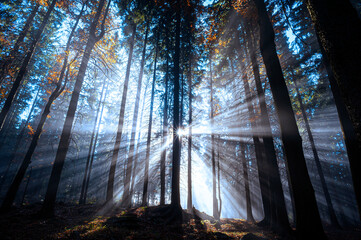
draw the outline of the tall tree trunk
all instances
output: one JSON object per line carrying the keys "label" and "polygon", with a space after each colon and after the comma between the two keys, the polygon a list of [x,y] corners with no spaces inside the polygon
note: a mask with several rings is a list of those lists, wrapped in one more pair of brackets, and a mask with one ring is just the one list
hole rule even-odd
{"label": "tall tree trunk", "polygon": [[181,219],[182,215],[181,216],[180,193],[180,159],[181,155],[180,148],[180,143],[179,138],[177,134],[180,124],[179,107],[179,94],[180,88],[179,84],[180,66],[180,39],[181,17],[181,5],[182,1],[178,0],[176,3],[176,18],[175,41],[174,68],[174,75],[173,104],[173,145],[172,168],[172,177],[171,182],[172,186],[171,201],[171,205],[175,208],[178,219]]}
{"label": "tall tree trunk", "polygon": [[53,166],[51,174],[42,209],[42,214],[46,216],[50,216],[54,214],[54,209],[58,188],[60,181],[61,174],[65,160],[69,145],[70,141],[71,132],[74,120],[75,113],[77,108],[79,96],[92,50],[95,44],[102,38],[105,33],[104,25],[108,11],[109,11],[110,1],[108,3],[101,26],[101,31],[98,36],[96,34],[97,28],[101,14],[107,0],[101,0],[98,6],[93,20],[90,27],[89,35],[76,80],[73,93],[72,94],[68,110],[64,125],[59,144],[55,160]]}
{"label": "tall tree trunk", "polygon": [[296,210],[296,225],[298,234],[300,238],[307,238],[312,234],[315,238],[322,239],[326,239],[322,226],[320,216],[318,210],[314,192],[307,169],[302,146],[302,140],[299,134],[294,114],[289,96],[278,57],[274,40],[274,31],[270,20],[268,16],[266,6],[263,0],[254,0],[257,7],[260,30],[260,47],[271,89],[275,103],[276,110],[279,118],[282,139],[288,164],[288,171],[290,171],[291,181]]}
{"label": "tall tree trunk", "polygon": [[161,188],[160,205],[164,205],[165,203],[165,172],[166,152],[166,141],[167,135],[168,115],[168,82],[169,70],[168,66],[169,64],[168,59],[167,57],[166,64],[165,87],[164,107],[163,110],[163,121],[162,142],[162,148],[160,163],[160,174]]}
{"label": "tall tree trunk", "polygon": [[[318,36],[317,36],[320,47],[323,57],[323,64],[326,69],[336,107],[345,143],[348,157],[350,164],[351,162],[355,163],[361,154],[361,152],[358,143],[357,137],[351,120],[348,113],[335,78],[329,62],[325,52]],[[359,200],[357,196],[359,190],[355,188],[358,185],[354,183],[358,181],[358,172],[354,177],[355,171],[351,169],[352,177],[353,181],[353,185],[356,196],[356,200],[359,206],[360,206]],[[360,209],[358,206],[359,211],[359,215],[361,216]]]}
{"label": "tall tree trunk", "polygon": [[9,54],[9,55],[4,58],[0,63],[0,84],[1,86],[5,78],[9,73],[9,69],[17,56],[19,49],[25,38],[36,15],[41,4],[37,3],[36,3],[34,7],[30,13],[21,32],[20,33],[15,43],[13,48]]}
{"label": "tall tree trunk", "polygon": [[[152,128],[153,114],[154,98],[155,86],[156,76],[157,64],[158,50],[158,46],[156,46],[156,51],[154,63],[153,79],[152,86],[151,94],[150,111],[149,121],[148,126],[147,147],[146,151],[145,168],[144,179],[143,192],[142,205],[147,207],[148,203],[148,190],[149,166],[150,150],[151,138]],[[158,43],[158,35],[157,37],[156,44]]]}
{"label": "tall tree trunk", "polygon": [[214,113],[213,104],[214,106],[213,99],[213,86],[212,65],[212,60],[210,57],[210,109],[211,127],[212,131],[211,136],[211,154],[212,174],[212,178],[213,198],[213,217],[218,220],[220,219],[218,208],[217,194],[216,173],[215,149],[215,137],[213,132],[214,124]]}
{"label": "tall tree trunk", "polygon": [[131,206],[131,201],[132,197],[130,194],[130,188],[133,163],[134,153],[134,149],[138,116],[139,105],[141,90],[143,76],[145,60],[146,48],[148,38],[149,26],[149,21],[151,20],[148,20],[146,28],[145,37],[143,45],[142,57],[141,61],[140,70],[137,87],[137,91],[136,96],[133,117],[133,122],[132,126],[130,144],[127,164],[126,169],[126,174],[124,183],[123,202],[123,206],[130,208]]}
{"label": "tall tree trunk", "polygon": [[89,173],[89,167],[92,156],[93,148],[95,148],[94,140],[95,134],[96,136],[97,124],[99,115],[102,104],[102,100],[103,96],[106,86],[107,85],[105,80],[104,80],[100,96],[99,102],[97,107],[96,116],[94,122],[93,129],[90,141],[90,145],[89,147],[88,154],[86,162],[86,165],[83,178],[81,192],[79,200],[79,204],[83,204],[87,203],[84,201],[86,200],[85,196],[85,192],[86,184]]}
{"label": "tall tree trunk", "polygon": [[139,150],[142,144],[140,141],[142,125],[143,118],[145,105],[145,101],[147,93],[148,86],[149,84],[149,80],[148,83],[147,83],[144,91],[142,107],[141,112],[140,121],[139,121],[140,123],[137,140],[137,144],[135,152],[134,161],[134,165],[132,171],[132,177],[133,175],[131,182],[130,193],[132,196],[134,192],[135,180],[138,166]]}
{"label": "tall tree trunk", "polygon": [[361,151],[361,100],[360,96],[361,88],[360,82],[361,76],[360,65],[361,67],[361,21],[358,16],[356,11],[349,1],[335,0],[304,0],[307,6],[316,30],[318,37],[327,59],[331,67],[332,73],[346,107],[354,129],[356,138],[355,140],[351,138],[349,143],[348,149],[350,165],[356,198],[358,205],[359,215],[361,218],[361,163],[360,159]]}
{"label": "tall tree trunk", "polygon": [[98,124],[96,129],[96,133],[95,137],[92,151],[91,156],[89,168],[89,172],[87,176],[86,185],[85,183],[84,200],[84,204],[86,203],[88,188],[90,180],[94,158],[95,156],[95,152],[97,144],[100,128],[105,103],[108,91],[108,88],[109,84],[107,84],[106,87],[104,97],[102,103],[102,107],[101,107],[99,119]]}
{"label": "tall tree trunk", "polygon": [[[189,62],[188,77],[187,75],[188,85],[188,93],[189,105],[188,116],[189,114],[188,126],[189,130],[188,135],[188,164],[187,168],[188,172],[188,187],[187,204],[187,208],[188,212],[192,212],[192,160],[192,66],[191,64],[192,60],[190,60]],[[192,59],[192,57],[189,58]]]}
{"label": "tall tree trunk", "polygon": [[241,158],[243,169],[243,175],[245,187],[246,199],[247,220],[247,221],[254,222],[255,222],[252,211],[252,205],[250,191],[249,185],[248,168],[248,162],[246,159],[245,152],[245,148],[244,144],[246,143],[240,143]]}
{"label": "tall tree trunk", "polygon": [[263,206],[264,214],[264,218],[261,223],[261,225],[268,226],[271,224],[272,216],[272,203],[271,192],[270,187],[269,164],[264,153],[264,147],[259,138],[257,131],[257,125],[255,121],[255,115],[251,97],[249,84],[248,81],[248,76],[246,71],[245,64],[241,60],[240,65],[242,73],[242,79],[244,87],[245,93],[245,100],[248,109],[252,132],[252,137],[254,145],[258,171],[259,180],[261,193],[261,197]]}
{"label": "tall tree trunk", "polygon": [[257,125],[255,122],[255,116],[251,98],[250,93],[250,89],[248,81],[248,77],[242,62],[243,75],[242,77],[245,91],[247,108],[248,108],[249,115],[252,131],[252,137],[255,149],[260,186],[261,192],[261,196],[263,205],[264,213],[264,218],[261,225],[269,226],[272,222],[272,215],[274,212],[272,208],[275,207],[274,204],[271,193],[270,185],[269,166],[268,160],[264,154],[264,149],[262,144],[258,136],[257,129]]}
{"label": "tall tree trunk", "polygon": [[[294,86],[296,91],[296,96],[299,103],[303,119],[304,120],[307,133],[311,146],[318,174],[319,174],[320,179],[322,188],[325,196],[327,208],[330,215],[331,225],[332,223],[333,227],[340,228],[334,209],[329,191],[326,182],[324,174],[322,168],[321,164],[315,144],[312,132],[310,126],[305,108],[303,104],[302,97],[299,91],[299,87],[297,83],[296,79],[293,79]],[[292,71],[292,75],[294,78],[294,76]]]}
{"label": "tall tree trunk", "polygon": [[[271,195],[271,226],[274,230],[285,231],[290,231],[289,223],[283,191],[282,186],[281,177],[279,172],[277,160],[276,153],[273,141],[271,126],[265,100],[265,95],[262,86],[259,70],[256,54],[256,50],[254,46],[254,40],[252,34],[248,34],[249,36],[248,44],[250,57],[259,101],[261,113],[261,124],[262,136],[265,150],[265,154],[268,162],[268,174],[270,183]],[[249,29],[247,33],[250,33]]]}
{"label": "tall tree trunk", "polygon": [[17,92],[27,72],[27,69],[36,47],[42,35],[44,29],[47,24],[51,14],[54,8],[57,1],[58,0],[53,0],[50,5],[46,14],[34,38],[24,59],[18,74],[9,93],[2,109],[0,113],[0,132],[3,128],[4,122],[10,109]]}
{"label": "tall tree trunk", "polygon": [[108,202],[112,202],[113,200],[113,195],[114,181],[116,166],[117,161],[119,153],[121,141],[124,122],[125,104],[126,106],[128,87],[129,83],[130,71],[132,60],[134,45],[136,30],[136,26],[133,22],[132,29],[132,33],[130,41],[130,45],[127,65],[126,74],[124,82],[123,92],[120,110],[119,117],[118,127],[117,132],[111,163],[109,173],[107,189],[106,201]]}
{"label": "tall tree trunk", "polygon": [[222,208],[222,204],[221,191],[220,176],[221,172],[220,163],[220,154],[219,143],[221,139],[220,140],[220,136],[218,136],[217,151],[217,173],[218,189],[218,197],[219,203],[218,210],[218,214],[219,218],[221,216]]}

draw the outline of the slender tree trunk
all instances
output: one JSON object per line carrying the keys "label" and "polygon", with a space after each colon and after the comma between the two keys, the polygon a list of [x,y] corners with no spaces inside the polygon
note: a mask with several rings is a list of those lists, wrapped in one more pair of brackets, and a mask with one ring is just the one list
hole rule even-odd
{"label": "slender tree trunk", "polygon": [[274,230],[285,231],[290,231],[289,222],[287,214],[286,206],[282,186],[281,177],[279,172],[277,160],[276,153],[273,141],[271,126],[265,100],[265,95],[262,86],[256,54],[256,50],[254,46],[254,41],[250,33],[250,38],[248,41],[250,58],[255,79],[256,86],[261,112],[261,124],[262,136],[265,150],[265,154],[268,162],[268,174],[270,181],[271,197],[271,225]]}
{"label": "slender tree trunk", "polygon": [[134,45],[136,30],[136,26],[134,23],[132,26],[132,33],[130,41],[130,45],[128,59],[125,79],[124,83],[122,99],[121,103],[117,133],[110,167],[109,174],[107,189],[106,203],[107,202],[112,202],[113,200],[113,195],[114,181],[116,166],[117,161],[120,148],[121,141],[124,122],[124,118],[125,108],[127,97],[128,87],[129,83],[130,71],[132,60]]}
{"label": "slender tree trunk", "polygon": [[188,186],[187,205],[187,209],[189,213],[190,211],[191,213],[193,204],[192,203],[192,68],[191,61],[193,60],[189,60],[189,67],[187,79],[188,81],[188,90],[189,108],[188,112],[189,116],[188,129],[189,127],[188,138],[188,168],[187,166],[188,174]]}
{"label": "slender tree trunk", "polygon": [[176,18],[175,41],[174,68],[174,72],[173,107],[173,145],[172,168],[172,179],[171,181],[172,185],[171,204],[174,208],[178,216],[178,212],[180,215],[178,219],[181,219],[182,217],[180,210],[181,209],[180,200],[180,159],[181,155],[180,148],[180,143],[179,138],[177,134],[180,124],[179,107],[179,92],[180,88],[179,84],[180,66],[180,39],[181,17],[181,0],[176,1]]}
{"label": "slender tree trunk", "polygon": [[145,101],[147,93],[148,86],[149,84],[149,80],[144,91],[143,100],[142,106],[140,119],[140,123],[137,140],[137,144],[135,152],[134,161],[134,165],[132,171],[132,175],[131,186],[130,190],[131,196],[134,192],[135,180],[137,173],[138,163],[139,153],[139,149],[142,144],[140,142],[141,133],[143,117],[144,113]]}
{"label": "slender tree trunk", "polygon": [[335,88],[337,84],[341,96],[346,106],[347,111],[355,132],[355,139],[351,138],[347,148],[349,156],[350,165],[355,193],[360,217],[361,217],[361,163],[360,159],[361,151],[361,100],[360,96],[361,88],[360,82],[361,76],[360,65],[361,67],[361,21],[358,16],[356,11],[349,1],[335,0],[304,0],[307,6],[313,22],[325,56],[330,65],[332,72],[332,76],[335,80],[336,84],[331,83]]}
{"label": "slender tree trunk", "polygon": [[240,143],[241,157],[242,164],[243,168],[243,176],[245,185],[246,201],[247,219],[248,220],[246,221],[255,222],[252,211],[252,205],[250,192],[249,183],[248,170],[248,166],[247,168],[248,163],[245,156],[245,148],[244,143]]}
{"label": "slender tree trunk", "polygon": [[315,144],[312,132],[310,126],[305,108],[303,104],[302,97],[299,91],[299,87],[295,79],[293,79],[294,86],[297,94],[296,95],[298,101],[300,105],[300,107],[305,124],[306,129],[311,146],[311,147],[314,157],[315,162],[320,179],[322,188],[325,196],[327,208],[330,215],[331,224],[335,227],[340,228],[334,209],[331,198],[329,193],[324,174],[322,168],[321,164]]}
{"label": "slender tree trunk", "polygon": [[250,93],[250,89],[248,81],[248,77],[242,62],[241,64],[242,66],[241,68],[243,72],[243,76],[242,77],[245,91],[247,108],[248,108],[249,115],[252,131],[252,136],[255,148],[256,157],[261,193],[262,200],[264,212],[264,218],[262,224],[266,226],[270,225],[272,220],[272,211],[274,206],[274,202],[272,202],[272,198],[270,186],[269,165],[266,158],[263,153],[264,149],[262,144],[259,139],[257,129],[257,125],[255,122],[255,116],[251,98]]}
{"label": "slender tree trunk", "polygon": [[320,216],[318,210],[313,187],[310,180],[302,147],[302,140],[299,134],[294,114],[278,57],[274,40],[274,31],[270,20],[268,16],[266,6],[263,0],[254,0],[257,7],[260,30],[260,46],[261,52],[266,68],[267,75],[270,82],[271,88],[280,124],[281,133],[291,178],[292,189],[294,194],[294,198],[296,210],[296,225],[298,234],[300,238],[307,238],[312,234],[315,238],[322,239],[326,239],[322,226]]}
{"label": "slender tree trunk", "polygon": [[268,227],[271,223],[272,218],[271,214],[272,209],[271,202],[270,178],[268,170],[269,169],[268,162],[264,153],[264,147],[259,138],[257,131],[257,125],[255,121],[255,116],[251,98],[247,72],[246,73],[245,64],[241,60],[240,65],[242,73],[242,77],[245,93],[245,100],[248,109],[252,132],[252,137],[254,145],[259,179],[263,209],[264,213],[264,218],[260,224]]}
{"label": "slender tree trunk", "polygon": [[0,113],[0,131],[2,131],[3,127],[5,121],[12,104],[18,90],[27,72],[28,66],[37,45],[40,40],[41,37],[44,29],[47,24],[51,14],[54,8],[57,1],[53,0],[50,5],[46,14],[31,44],[17,76],[9,93],[2,109]]}
{"label": "slender tree trunk", "polygon": [[168,115],[168,78],[169,74],[168,70],[168,59],[167,57],[166,63],[166,67],[165,86],[164,109],[163,110],[163,123],[162,144],[162,148],[160,163],[161,173],[160,171],[161,189],[160,205],[164,205],[165,203],[165,172],[166,152],[166,141],[167,135]]}
{"label": "slender tree trunk", "polygon": [[146,29],[144,42],[143,47],[142,58],[140,68],[140,72],[138,80],[137,91],[134,109],[133,120],[130,143],[128,158],[124,185],[123,200],[123,206],[130,208],[131,206],[131,201],[132,197],[130,194],[130,188],[133,163],[134,153],[134,149],[138,116],[139,105],[143,75],[144,66],[145,62],[146,47],[148,38],[149,24],[149,20],[148,20]]}
{"label": "slender tree trunk", "polygon": [[[156,76],[157,64],[158,50],[158,46],[156,46],[156,51],[154,63],[154,67],[153,78],[151,94],[150,111],[149,122],[148,127],[147,146],[146,153],[145,166],[144,181],[143,192],[142,205],[147,207],[148,203],[148,190],[149,166],[150,150],[151,138],[152,126],[153,114],[154,98],[155,86]],[[158,35],[157,38],[156,43],[158,43]]]}
{"label": "slender tree trunk", "polygon": [[104,97],[102,101],[102,106],[100,112],[99,120],[96,129],[96,133],[94,141],[93,148],[91,154],[90,164],[89,167],[89,171],[85,185],[84,198],[84,204],[86,203],[88,188],[90,180],[94,158],[95,156],[95,152],[97,144],[100,128],[105,103],[107,96],[109,83],[106,86]]}
{"label": "slender tree trunk", "polygon": [[221,191],[220,176],[221,172],[220,163],[220,151],[219,146],[220,136],[218,136],[217,151],[217,173],[218,189],[218,197],[219,201],[218,214],[219,218],[221,216],[222,208],[222,204]]}
{"label": "slender tree trunk", "polygon": [[213,99],[213,86],[212,65],[212,60],[210,57],[210,109],[211,111],[210,116],[212,133],[211,134],[211,153],[212,173],[212,178],[213,198],[213,217],[218,220],[220,219],[218,208],[217,194],[216,173],[215,149],[215,137],[213,131],[214,125],[214,121],[213,116],[214,118],[214,113],[213,104],[214,106]]}
{"label": "slender tree trunk", "polygon": [[53,166],[51,174],[42,209],[42,214],[46,216],[50,216],[54,214],[54,209],[58,188],[60,181],[61,174],[70,142],[71,131],[73,126],[75,113],[77,108],[79,98],[81,89],[83,82],[90,57],[93,48],[96,43],[102,38],[105,33],[104,25],[109,8],[110,4],[110,0],[108,3],[101,27],[101,32],[97,37],[96,33],[98,24],[101,14],[107,0],[100,0],[94,19],[90,26],[89,36],[87,42],[82,60],[80,65],[73,92],[71,98],[67,114],[64,125],[59,144],[55,160]]}
{"label": "slender tree trunk", "polygon": [[28,17],[23,28],[18,37],[15,43],[13,48],[9,54],[9,55],[4,58],[5,59],[0,62],[0,84],[1,86],[5,78],[9,73],[9,69],[17,56],[18,52],[19,49],[24,40],[37,13],[40,6],[41,5],[37,2]]}
{"label": "slender tree trunk", "polygon": [[148,81],[145,88],[143,98],[141,113],[140,120],[140,124],[138,133],[136,151],[135,149],[134,165],[132,175],[133,176],[132,179],[130,191],[132,196],[134,192],[135,179],[137,174],[138,161],[139,155],[139,148],[141,147],[142,143],[140,142],[142,125],[144,113],[145,103],[149,81]]}
{"label": "slender tree trunk", "polygon": [[83,178],[81,192],[79,202],[79,204],[85,204],[85,192],[86,184],[89,173],[89,167],[92,156],[93,148],[95,148],[94,140],[95,134],[96,136],[97,124],[99,115],[102,104],[102,100],[104,92],[106,87],[106,83],[105,80],[104,80],[98,105],[94,122],[93,129],[90,141],[90,145],[89,147],[88,154],[86,162],[86,165]]}

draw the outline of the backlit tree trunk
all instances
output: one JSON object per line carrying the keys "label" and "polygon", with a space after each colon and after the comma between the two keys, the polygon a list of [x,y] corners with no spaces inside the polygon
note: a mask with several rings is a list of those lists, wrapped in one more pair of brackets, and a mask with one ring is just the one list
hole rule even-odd
{"label": "backlit tree trunk", "polygon": [[123,206],[130,208],[131,206],[131,201],[132,197],[130,194],[130,190],[131,176],[133,164],[134,154],[134,149],[136,133],[136,130],[138,118],[138,113],[140,98],[142,81],[143,77],[143,73],[145,61],[146,48],[148,37],[149,25],[149,21],[151,20],[148,20],[147,26],[146,28],[145,37],[143,45],[142,57],[141,61],[140,70],[137,87],[137,90],[135,102],[133,118],[133,122],[132,126],[130,144],[127,164],[126,167],[126,173],[124,185],[123,200]]}
{"label": "backlit tree trunk", "polygon": [[136,31],[136,26],[134,23],[132,26],[132,35],[131,35],[129,51],[126,74],[124,82],[123,92],[120,109],[118,127],[113,152],[111,163],[110,167],[108,180],[107,189],[106,202],[113,202],[113,196],[114,182],[116,166],[118,158],[120,147],[123,130],[124,121],[125,105],[126,105],[128,88],[129,83],[130,71],[132,60],[134,44]]}

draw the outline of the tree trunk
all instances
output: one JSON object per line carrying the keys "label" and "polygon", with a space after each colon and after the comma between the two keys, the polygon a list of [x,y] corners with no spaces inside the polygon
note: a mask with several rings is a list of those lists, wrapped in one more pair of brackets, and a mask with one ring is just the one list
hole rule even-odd
{"label": "tree trunk", "polygon": [[[311,146],[318,174],[320,178],[322,188],[325,196],[327,208],[330,215],[330,217],[331,223],[333,227],[340,228],[334,209],[331,198],[329,193],[324,174],[322,168],[321,164],[315,144],[313,136],[308,119],[305,108],[303,104],[302,97],[299,91],[299,88],[296,79],[293,79],[294,86],[296,91],[296,96],[299,103],[303,119],[304,119],[306,129]],[[292,75],[294,78],[294,76],[292,71]]]}
{"label": "tree trunk", "polygon": [[[335,78],[329,62],[325,52],[318,36],[317,36],[323,58],[322,57],[323,64],[326,69],[333,96],[338,114],[339,119],[341,126],[346,147],[348,158],[351,166],[351,162],[355,163],[358,159],[361,154],[361,151],[358,144],[356,134],[351,120],[348,113]],[[354,172],[351,167],[352,178],[353,180],[353,185],[356,196],[356,201],[360,207],[359,199],[358,201],[357,195],[359,190],[355,188],[358,185],[354,183],[358,181],[358,175],[354,176]],[[361,216],[360,209],[358,206],[359,211],[359,215]]]}
{"label": "tree trunk", "polygon": [[146,28],[145,37],[143,45],[142,57],[141,61],[139,78],[138,79],[136,98],[135,102],[133,118],[133,122],[132,126],[130,144],[128,158],[124,185],[123,200],[123,206],[129,208],[131,207],[131,201],[132,197],[130,194],[130,187],[133,163],[134,153],[134,149],[138,116],[139,105],[141,90],[145,60],[146,48],[148,37],[149,25],[149,21],[151,20],[148,20]]}
{"label": "tree trunk", "polygon": [[213,120],[214,115],[213,102],[213,86],[212,65],[212,60],[210,57],[210,109],[211,111],[210,116],[212,133],[211,134],[211,153],[212,173],[212,178],[213,198],[213,217],[218,220],[220,219],[218,208],[217,192],[216,175],[216,171],[215,150],[215,137],[213,133],[214,123],[214,118]]}
{"label": "tree trunk", "polygon": [[299,134],[295,118],[280,64],[277,54],[274,38],[274,31],[270,20],[268,16],[266,6],[263,0],[254,0],[257,7],[260,30],[260,47],[271,89],[275,103],[276,110],[279,118],[282,139],[288,164],[288,171],[290,171],[290,175],[296,210],[296,225],[298,234],[300,238],[307,238],[311,235],[319,239],[326,239],[322,226],[320,216],[318,210],[313,188],[309,177],[302,147],[302,140]]}
{"label": "tree trunk", "polygon": [[219,218],[221,216],[222,208],[222,204],[221,191],[220,176],[221,172],[220,163],[220,151],[219,146],[220,136],[218,136],[217,151],[217,173],[218,189],[218,197],[219,203],[218,210],[218,214]]}
{"label": "tree trunk", "polygon": [[130,45],[128,59],[125,79],[124,83],[122,99],[121,103],[117,133],[110,167],[109,174],[107,189],[106,203],[107,202],[112,202],[113,200],[113,195],[114,181],[116,166],[117,161],[120,148],[121,141],[124,122],[124,118],[125,108],[127,97],[128,87],[129,83],[130,71],[132,60],[134,44],[136,31],[136,26],[134,23],[132,26],[132,33],[130,41]]}
{"label": "tree trunk", "polygon": [[147,83],[144,91],[142,107],[141,112],[140,121],[139,121],[140,123],[137,140],[137,144],[135,152],[134,161],[134,165],[132,171],[132,177],[133,175],[131,182],[130,194],[132,195],[134,192],[135,179],[137,174],[138,161],[139,155],[139,149],[141,145],[140,141],[142,125],[143,117],[144,113],[145,101],[147,93],[148,86],[149,84],[149,80],[148,83]]}
{"label": "tree trunk", "polygon": [[172,185],[171,204],[177,212],[177,215],[180,214],[179,218],[180,220],[182,216],[180,211],[181,207],[180,202],[180,158],[181,154],[180,149],[180,143],[179,138],[177,134],[180,124],[179,107],[179,94],[180,88],[179,84],[180,66],[180,42],[181,8],[181,0],[176,1],[176,18],[175,41],[174,68],[174,75],[173,104],[173,145],[172,168],[172,179],[171,181]]}
{"label": "tree trunk", "polygon": [[336,83],[340,91],[340,93],[345,104],[355,132],[356,138],[354,141],[352,138],[348,149],[350,165],[355,193],[360,217],[361,217],[361,163],[359,159],[361,152],[361,100],[360,96],[361,88],[360,82],[361,76],[360,68],[361,64],[361,21],[358,16],[356,11],[349,1],[335,0],[304,0],[307,6],[313,22],[315,26],[316,33],[329,63]]}
{"label": "tree trunk", "polygon": [[248,163],[245,156],[245,148],[244,144],[246,143],[240,143],[241,157],[242,164],[243,168],[243,175],[245,187],[246,199],[247,218],[247,221],[254,222],[255,222],[252,211],[252,205],[250,192],[249,185],[248,170],[248,166],[247,168]]}
{"label": "tree trunk", "polygon": [[189,127],[188,138],[188,168],[187,166],[188,174],[188,188],[187,203],[187,207],[188,213],[192,211],[192,160],[192,69],[191,60],[190,59],[189,63],[189,67],[187,79],[188,81],[188,90],[189,108],[188,115],[189,113],[188,129]]}
{"label": "tree trunk", "polygon": [[107,97],[109,83],[108,85],[107,83],[104,96],[102,103],[102,106],[100,112],[99,121],[96,129],[96,133],[94,141],[93,148],[91,155],[90,163],[89,168],[89,173],[88,173],[86,182],[85,186],[84,199],[84,203],[86,203],[88,188],[90,180],[94,158],[95,156],[95,152],[97,144],[99,133],[101,122],[102,119],[105,102]]}
{"label": "tree trunk", "polygon": [[[250,57],[259,101],[261,113],[262,136],[265,150],[265,154],[268,162],[267,164],[269,173],[268,174],[270,183],[271,195],[270,194],[271,202],[271,227],[275,230],[280,231],[284,231],[289,232],[290,230],[285,201],[282,186],[281,177],[279,172],[277,160],[276,153],[273,141],[271,126],[265,100],[265,95],[262,86],[256,54],[256,50],[254,46],[254,39],[252,38],[252,34],[249,34],[249,41],[248,39],[249,51]],[[250,33],[249,29],[247,33]]]}
{"label": "tree trunk", "polygon": [[47,24],[51,14],[54,8],[57,1],[53,0],[50,5],[46,14],[31,44],[17,76],[9,93],[0,114],[0,132],[3,128],[4,122],[10,109],[17,92],[27,72],[27,69],[36,47],[42,35],[44,29]]}
{"label": "tree trunk", "polygon": [[252,133],[252,137],[255,149],[257,164],[260,185],[261,195],[264,212],[264,218],[261,225],[269,226],[272,222],[272,215],[274,212],[272,208],[275,207],[274,204],[271,193],[272,190],[270,188],[269,164],[264,153],[264,149],[263,145],[260,141],[257,130],[257,125],[255,121],[256,116],[255,116],[251,98],[250,94],[250,90],[247,73],[245,71],[244,64],[241,62],[243,74],[242,78],[246,97],[246,102],[249,114],[249,117],[251,125]]}
{"label": "tree trunk", "polygon": [[[158,46],[156,46],[156,51],[154,63],[154,67],[153,78],[151,94],[150,112],[148,128],[147,145],[146,153],[145,166],[144,181],[143,192],[142,205],[147,207],[148,203],[148,181],[149,175],[148,177],[149,166],[150,150],[151,138],[152,126],[153,114],[154,98],[155,86],[156,76],[157,64],[158,50]],[[157,38],[156,43],[158,43],[158,35]]]}
{"label": "tree trunk", "polygon": [[90,171],[89,168],[90,162],[93,157],[92,153],[93,151],[93,147],[95,150],[94,136],[95,138],[97,128],[97,124],[100,111],[102,105],[102,101],[103,95],[107,84],[104,80],[103,84],[99,101],[94,122],[93,129],[90,141],[90,145],[89,147],[88,154],[86,162],[86,166],[85,168],[84,175],[82,183],[81,193],[80,195],[79,204],[85,204],[86,202],[85,191],[87,179],[89,174],[88,172]]}
{"label": "tree trunk", "polygon": [[165,87],[164,107],[163,112],[163,122],[162,143],[162,148],[164,148],[161,153],[160,166],[161,169],[160,174],[161,188],[160,205],[164,205],[165,203],[165,172],[166,152],[166,141],[167,135],[168,115],[168,81],[169,71],[168,67],[169,63],[168,64],[168,59],[167,57],[166,64]]}
{"label": "tree trunk", "polygon": [[97,144],[99,133],[101,122],[102,119],[105,102],[107,96],[108,88],[109,85],[107,83],[106,87],[104,97],[102,101],[102,107],[101,107],[99,119],[98,124],[96,129],[96,133],[95,137],[92,151],[91,156],[89,168],[89,172],[87,176],[87,179],[85,184],[84,199],[84,204],[86,204],[87,195],[90,178],[92,170],[93,163],[95,155],[95,152]]}
{"label": "tree trunk", "polygon": [[96,32],[99,20],[101,16],[102,10],[107,0],[100,0],[94,19],[90,26],[89,36],[88,39],[79,69],[74,88],[71,98],[67,114],[64,125],[59,144],[55,160],[53,166],[51,174],[42,209],[42,214],[46,216],[52,216],[54,213],[54,209],[58,188],[60,181],[61,174],[65,160],[69,145],[70,141],[71,132],[74,120],[75,113],[77,108],[79,96],[92,50],[97,41],[101,39],[105,33],[104,25],[109,8],[110,4],[110,0],[108,3],[101,27],[101,32],[97,37]]}

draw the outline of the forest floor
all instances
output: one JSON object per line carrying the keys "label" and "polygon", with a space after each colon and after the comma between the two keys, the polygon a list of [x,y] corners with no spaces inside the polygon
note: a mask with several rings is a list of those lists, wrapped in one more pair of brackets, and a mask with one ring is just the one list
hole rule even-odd
{"label": "forest floor", "polygon": [[[207,239],[232,239],[253,240],[276,239],[284,239],[270,231],[242,219],[222,219],[218,222],[211,217],[195,210],[195,214],[189,214],[183,211],[183,221],[181,224],[167,223],[167,219],[161,214],[162,210],[161,207],[141,207],[132,209],[127,211],[117,207],[113,207],[110,211],[95,205],[85,205],[57,204],[55,217],[46,219],[40,218],[37,214],[41,208],[39,203],[19,208],[15,208],[6,214],[0,215],[0,240],[15,239],[115,239]],[[326,232],[330,240],[346,239],[351,240],[361,239],[361,229],[336,230],[329,227]]]}

